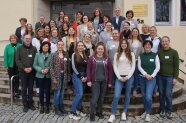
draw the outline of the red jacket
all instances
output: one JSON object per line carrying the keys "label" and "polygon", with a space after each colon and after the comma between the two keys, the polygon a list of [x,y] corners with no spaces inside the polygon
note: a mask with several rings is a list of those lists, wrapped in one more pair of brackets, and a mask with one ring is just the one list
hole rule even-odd
{"label": "red jacket", "polygon": [[[96,59],[94,55],[90,57],[87,64],[87,72],[86,70],[87,78],[87,82],[94,82],[96,79]],[[111,61],[107,56],[104,60],[104,65],[105,71],[106,81],[108,84],[112,84],[112,80],[113,72],[112,63]]]}

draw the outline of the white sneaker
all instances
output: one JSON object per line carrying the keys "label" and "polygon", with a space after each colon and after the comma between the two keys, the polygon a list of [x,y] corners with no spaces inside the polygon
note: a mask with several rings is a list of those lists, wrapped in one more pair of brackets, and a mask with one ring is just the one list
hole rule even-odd
{"label": "white sneaker", "polygon": [[70,120],[71,119],[73,119],[73,114],[71,112],[69,115]]}
{"label": "white sneaker", "polygon": [[112,114],[109,118],[108,121],[109,123],[113,123],[115,120],[115,115]]}
{"label": "white sneaker", "polygon": [[70,119],[76,120],[80,120],[81,119],[78,115],[77,117],[77,114],[72,114],[72,112],[69,116]]}
{"label": "white sneaker", "polygon": [[36,93],[40,94],[39,93],[39,88],[36,88]]}
{"label": "white sneaker", "polygon": [[76,112],[78,116],[79,114],[81,117],[85,117],[86,115],[86,114],[82,112],[77,110]]}
{"label": "white sneaker", "polygon": [[133,91],[133,96],[136,97],[137,97],[137,91]]}
{"label": "white sneaker", "polygon": [[146,114],[145,120],[146,122],[150,122],[150,115],[148,114]]}
{"label": "white sneaker", "polygon": [[146,112],[145,112],[140,116],[143,120],[145,118],[146,114]]}
{"label": "white sneaker", "polygon": [[121,120],[126,121],[126,114],[127,113],[123,112],[121,118]]}

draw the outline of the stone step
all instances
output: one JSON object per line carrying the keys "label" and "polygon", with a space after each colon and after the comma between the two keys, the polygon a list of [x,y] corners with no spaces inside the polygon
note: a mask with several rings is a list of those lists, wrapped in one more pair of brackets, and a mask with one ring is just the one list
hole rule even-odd
{"label": "stone step", "polygon": [[[180,109],[185,109],[186,107],[186,90],[184,90],[183,94],[180,96],[174,99],[173,100],[173,111],[182,110]],[[130,115],[135,116],[140,115],[144,112],[144,108],[142,104],[134,105],[130,104],[129,107],[128,111],[128,115]],[[10,103],[10,94],[4,94],[0,93],[0,103]],[[72,100],[64,100],[64,105],[66,110],[67,108],[67,111],[71,111],[70,110],[72,104]],[[159,102],[155,102],[157,103],[153,103],[152,108],[152,114],[158,113],[159,109]],[[103,107],[103,111],[109,114],[110,114],[111,110],[111,104],[104,104]],[[90,102],[83,102],[83,107],[86,113],[89,113],[90,109]],[[117,107],[117,114],[121,114],[123,108],[123,104],[121,103],[119,103]],[[32,98],[34,99],[34,105],[37,107],[39,107],[39,98],[37,97]],[[15,99],[17,100],[13,102],[15,103],[13,104],[22,105],[21,101],[21,97],[20,99]],[[53,101],[53,99],[51,99],[51,104]]]}
{"label": "stone step", "polygon": [[[182,93],[183,89],[182,88],[182,84],[178,83],[174,86],[173,91],[173,98],[175,98],[179,97]],[[142,104],[142,96],[141,94],[137,94],[137,97],[133,97],[131,93],[131,104]],[[107,94],[106,93],[104,100],[105,98],[105,103],[107,104],[111,104],[113,100],[114,95],[113,93],[108,91]],[[0,85],[0,93],[9,94],[10,94],[10,89],[9,85]],[[83,94],[83,101],[90,101],[91,95],[91,93],[87,93]],[[66,92],[64,98],[67,100],[73,100],[75,95],[73,94],[66,94]],[[120,103],[124,103],[125,98],[124,94],[121,94],[121,96],[119,102]],[[159,96],[157,95],[155,96],[153,96],[153,102],[158,102],[159,100]],[[34,93],[33,95],[37,97],[38,97],[38,93],[37,95],[34,87]],[[21,90],[21,86],[19,89]],[[52,95],[54,94],[50,94]],[[52,97],[54,96],[50,96]]]}

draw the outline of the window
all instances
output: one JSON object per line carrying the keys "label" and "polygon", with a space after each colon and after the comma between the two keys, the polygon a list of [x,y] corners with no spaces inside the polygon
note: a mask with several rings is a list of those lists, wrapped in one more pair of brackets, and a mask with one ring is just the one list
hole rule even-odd
{"label": "window", "polygon": [[180,17],[181,23],[185,23],[186,25],[186,0],[181,0],[181,8],[180,6],[181,10],[180,9],[181,13],[181,19]]}
{"label": "window", "polygon": [[171,18],[172,8],[171,10],[172,6],[171,8],[172,2],[172,0],[155,0],[155,24],[158,25],[170,25],[171,23]]}

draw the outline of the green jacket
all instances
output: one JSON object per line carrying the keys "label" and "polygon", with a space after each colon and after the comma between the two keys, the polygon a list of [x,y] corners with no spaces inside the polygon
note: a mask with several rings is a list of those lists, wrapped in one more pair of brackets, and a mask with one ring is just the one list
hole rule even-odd
{"label": "green jacket", "polygon": [[35,57],[33,66],[36,71],[36,77],[39,78],[44,78],[46,76],[46,78],[50,78],[50,73],[49,72],[45,75],[46,74],[42,74],[41,71],[43,69],[47,69],[45,68],[49,69],[50,66],[51,54],[49,54],[46,56],[45,57],[43,53],[37,53]]}
{"label": "green jacket", "polygon": [[18,67],[19,71],[20,72],[24,72],[24,68],[32,67],[33,69],[33,64],[35,56],[36,52],[37,54],[37,49],[33,46],[30,44],[30,47],[28,47],[23,44],[23,45],[18,48],[16,54],[16,63]]}
{"label": "green jacket", "polygon": [[[4,52],[4,67],[9,67],[13,68],[14,62],[14,53],[15,55],[14,46],[11,44],[7,44],[9,45],[6,45]],[[17,43],[15,46],[16,51],[17,49],[17,48],[21,46],[23,44]]]}

